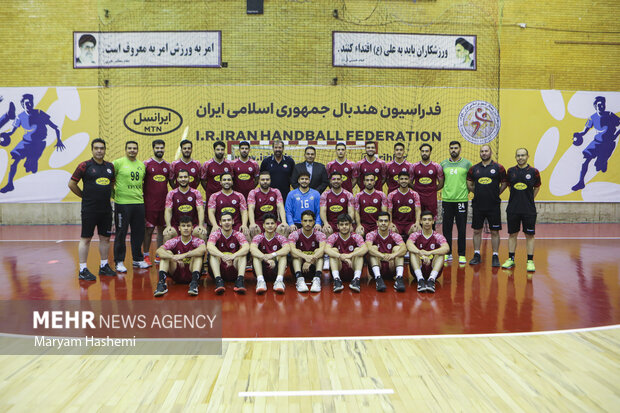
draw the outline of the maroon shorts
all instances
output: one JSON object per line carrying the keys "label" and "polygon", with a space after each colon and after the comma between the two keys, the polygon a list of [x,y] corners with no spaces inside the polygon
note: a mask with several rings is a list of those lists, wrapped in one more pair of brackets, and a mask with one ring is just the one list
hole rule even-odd
{"label": "maroon shorts", "polygon": [[409,236],[408,232],[414,223],[401,224],[399,223],[394,222],[395,227],[396,225],[397,231],[405,241],[407,240]]}
{"label": "maroon shorts", "polygon": [[190,267],[191,263],[187,263],[182,266],[178,265],[173,274],[171,274],[171,278],[176,282],[174,283],[186,284],[190,282],[192,278],[191,271]]}
{"label": "maroon shorts", "polygon": [[225,282],[234,282],[236,279],[238,275],[237,270],[234,265],[227,266],[224,262],[220,262],[220,271],[221,275]]}
{"label": "maroon shorts", "polygon": [[278,264],[276,261],[276,266],[275,264],[274,268],[270,268],[267,264],[263,262],[262,265],[263,275],[266,282],[273,282],[275,281],[277,277],[277,272]]}
{"label": "maroon shorts", "polygon": [[346,264],[347,263],[342,262],[341,270],[339,272],[340,277],[343,282],[350,282],[353,278],[354,273],[353,269]]}
{"label": "maroon shorts", "polygon": [[380,264],[380,272],[383,279],[392,280],[395,278],[396,275],[395,266],[393,271],[390,267],[389,263],[385,261],[381,261]]}
{"label": "maroon shorts", "polygon": [[145,213],[146,227],[151,227],[149,228],[160,226],[165,226],[164,210],[152,210],[146,209]]}
{"label": "maroon shorts", "polygon": [[437,216],[438,203],[437,200],[437,193],[429,195],[425,195],[419,194],[420,196],[421,208],[422,211],[427,210],[431,211],[433,214],[433,216],[436,220]]}

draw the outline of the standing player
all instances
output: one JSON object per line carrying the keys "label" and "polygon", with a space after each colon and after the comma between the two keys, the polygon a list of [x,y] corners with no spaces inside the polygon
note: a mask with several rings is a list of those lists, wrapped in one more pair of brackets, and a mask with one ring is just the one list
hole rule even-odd
{"label": "standing player", "polygon": [[233,178],[231,173],[227,172],[222,174],[219,180],[221,185],[221,190],[211,195],[208,202],[208,215],[209,221],[214,230],[218,228],[215,216],[221,216],[222,212],[229,212],[233,217],[233,230],[240,231],[249,239],[250,234],[247,225],[248,218],[246,201],[242,194],[232,190]]}
{"label": "standing player", "polygon": [[355,197],[355,218],[357,226],[356,233],[362,236],[377,229],[377,221],[379,212],[383,211],[387,211],[387,197],[383,192],[375,189],[375,184],[377,177],[372,173],[368,173],[363,176],[364,190],[360,191]]}
{"label": "standing player", "polygon": [[326,170],[329,177],[335,172],[340,172],[342,175],[342,188],[353,194],[353,188],[357,185],[358,177],[358,172],[356,164],[350,161],[346,157],[346,144],[342,142],[338,142],[336,145],[336,153],[337,157],[334,161],[330,161],[326,166]]}
{"label": "standing player", "polygon": [[199,161],[192,159],[193,143],[189,140],[185,139],[180,142],[181,154],[181,158],[172,162],[171,166],[169,179],[171,188],[175,188],[178,186],[177,181],[177,175],[179,170],[183,169],[187,171],[189,175],[189,186],[194,189],[197,189],[201,181],[201,165]]}
{"label": "standing player", "polygon": [[413,182],[413,188],[420,196],[421,209],[431,211],[435,219],[437,218],[437,199],[438,201],[437,192],[444,186],[444,176],[442,167],[437,163],[430,160],[432,149],[432,145],[425,143],[420,146],[421,161],[417,162],[413,164],[411,170]]}
{"label": "standing player", "polygon": [[152,237],[155,227],[157,227],[157,249],[163,244],[163,231],[166,223],[164,217],[165,203],[168,191],[168,177],[171,169],[170,164],[163,159],[165,148],[165,141],[158,139],[152,142],[153,156],[148,160],[144,161],[145,167],[145,175],[143,189],[145,204],[145,237],[143,247],[144,261],[151,265],[149,253]]}
{"label": "standing player", "polygon": [[115,207],[115,227],[114,257],[116,264],[116,272],[127,272],[124,262],[126,251],[125,240],[130,226],[131,230],[130,237],[133,261],[133,266],[142,269],[147,268],[151,265],[145,263],[142,252],[145,230],[145,210],[143,192],[143,184],[145,173],[145,165],[136,159],[138,152],[138,143],[134,141],[127,141],[125,146],[126,156],[114,161],[115,183],[114,195]]}
{"label": "standing player", "polygon": [[361,285],[360,280],[364,262],[363,258],[367,251],[367,247],[362,237],[352,231],[352,218],[347,214],[341,214],[338,218],[338,232],[331,235],[327,240],[325,251],[330,258],[330,266],[334,283],[333,292],[341,292],[344,287],[341,278],[341,271],[344,279],[351,279],[349,286],[352,291],[360,292]]}
{"label": "standing player", "polygon": [[282,141],[278,139],[273,141],[272,147],[273,149],[273,155],[267,157],[262,161],[260,169],[262,171],[267,171],[271,173],[272,181],[272,187],[279,190],[284,200],[286,200],[290,189],[290,179],[294,171],[295,163],[292,158],[283,154],[284,149],[284,145]]}
{"label": "standing player", "polygon": [[435,281],[443,271],[444,255],[449,252],[449,245],[445,238],[440,234],[433,230],[434,219],[431,211],[423,211],[421,215],[422,230],[411,234],[407,242],[407,248],[410,253],[410,269],[417,279],[417,291],[422,292],[427,291],[433,293],[435,292]]}
{"label": "standing player", "polygon": [[414,191],[409,188],[410,180],[409,172],[405,171],[399,173],[398,177],[399,187],[398,189],[388,194],[387,201],[387,209],[392,219],[392,230],[398,233],[405,239],[412,233],[420,230],[420,216],[421,212],[420,199],[419,195]]}
{"label": "standing player", "polygon": [[188,295],[198,296],[198,284],[201,274],[206,248],[205,243],[203,239],[192,236],[193,229],[191,217],[187,216],[180,217],[179,229],[181,235],[171,239],[157,249],[157,253],[161,260],[159,271],[159,279],[154,296],[156,297],[164,295],[168,290],[166,282],[166,278],[170,276],[177,283],[189,283]]}
{"label": "standing player", "polygon": [[288,194],[285,206],[286,220],[289,225],[290,231],[294,231],[301,227],[301,213],[306,210],[311,210],[317,217],[317,226],[319,231],[322,224],[322,220],[318,216],[320,212],[320,194],[316,190],[309,188],[310,180],[309,172],[300,172],[298,178],[299,187]]}
{"label": "standing player", "polygon": [[[96,226],[99,238],[99,250],[101,259],[99,271],[99,275],[116,276],[115,271],[108,265],[108,256],[112,222],[111,194],[114,183],[114,167],[112,163],[104,161],[106,146],[104,139],[96,138],[91,142],[92,158],[79,164],[72,176],[68,185],[71,191],[81,198],[81,212],[82,230],[78,250],[80,270],[78,279],[88,281],[95,281],[96,277],[87,269],[87,260],[90,244]],[[83,189],[78,188],[77,183],[83,179]]]}
{"label": "standing player", "polygon": [[296,280],[296,287],[298,292],[308,292],[308,288],[305,281],[305,277],[309,275],[313,275],[312,284],[310,290],[312,292],[321,292],[321,279],[326,239],[325,235],[316,229],[315,222],[316,218],[314,213],[309,210],[304,210],[301,215],[302,228],[292,232],[289,236],[292,264]]}
{"label": "standing player", "polygon": [[166,225],[164,232],[164,237],[165,241],[172,239],[179,235],[179,226],[182,217],[187,216],[191,218],[192,225],[194,226],[192,235],[206,240],[206,230],[204,226],[204,203],[200,192],[196,189],[189,187],[189,175],[187,170],[179,170],[177,176],[178,187],[172,190],[166,195],[164,217]]}
{"label": "standing player", "polygon": [[405,292],[405,284],[403,279],[404,269],[404,257],[407,251],[406,246],[400,234],[390,231],[390,215],[386,212],[380,212],[377,221],[378,229],[367,234],[366,237],[366,242],[368,250],[370,267],[376,281],[376,289],[380,292],[384,292],[386,287],[382,276],[388,276],[395,279],[394,287],[397,292]]}
{"label": "standing player", "polygon": [[[357,162],[356,167],[360,176],[363,177],[368,173],[373,173],[377,179],[376,179],[374,188],[379,191],[382,191],[383,183],[385,182],[386,168],[386,163],[376,155],[376,146],[374,142],[366,142],[365,147],[366,155],[361,160]],[[360,182],[360,190],[362,186]]]}
{"label": "standing player", "polygon": [[274,282],[274,291],[278,293],[283,294],[285,290],[284,279],[284,273],[287,267],[287,256],[289,252],[289,243],[288,239],[281,235],[276,233],[277,222],[274,214],[266,214],[264,218],[264,234],[256,235],[252,240],[250,251],[253,258],[253,266],[257,279],[256,293],[261,294],[267,290],[265,278],[270,282]]}
{"label": "standing player", "polygon": [[205,190],[205,199],[209,202],[211,195],[223,189],[220,180],[223,174],[230,174],[231,178],[231,185],[230,189],[232,190],[232,166],[228,161],[224,159],[226,144],[222,141],[217,141],[213,143],[214,157],[210,160],[206,161],[202,167],[202,171],[201,175],[202,181],[202,185]]}
{"label": "standing player", "polygon": [[386,164],[386,179],[388,190],[387,189],[388,194],[399,188],[399,174],[402,172],[410,172],[412,164],[405,159],[405,145],[398,141],[394,146],[394,160]]}
{"label": "standing player", "polygon": [[507,223],[509,235],[508,245],[509,257],[502,266],[504,268],[512,268],[516,264],[514,259],[517,241],[517,236],[522,223],[526,239],[527,261],[527,272],[535,272],[534,260],[533,262],[535,226],[537,213],[534,200],[539,191],[541,183],[539,171],[528,164],[529,155],[527,149],[523,148],[519,148],[516,152],[516,157],[517,165],[510,168],[507,173],[508,183],[510,187],[510,196],[506,210],[507,214]]}
{"label": "standing player", "polygon": [[467,183],[469,191],[473,193],[472,207],[473,215],[472,220],[474,255],[469,264],[474,265],[481,263],[480,249],[484,220],[488,220],[492,244],[492,267],[500,267],[498,252],[500,241],[499,230],[501,230],[500,195],[506,189],[507,183],[506,172],[503,166],[492,160],[492,148],[487,144],[481,146],[480,151],[481,162],[471,167],[467,175]]}
{"label": "standing player", "polygon": [[279,218],[277,229],[276,231],[282,235],[286,235],[288,231],[288,226],[282,197],[279,190],[270,187],[271,181],[271,177],[269,171],[261,171],[259,177],[259,187],[251,190],[248,196],[247,201],[250,236],[254,237],[264,231],[263,230],[264,216],[269,213],[274,215]]}
{"label": "standing player", "polygon": [[330,189],[328,189],[320,195],[320,216],[323,223],[322,231],[327,237],[337,231],[337,219],[340,214],[346,213],[350,216],[354,216],[355,206],[355,201],[353,195],[348,191],[342,188],[342,176],[339,172],[335,172],[331,175],[330,182]]}
{"label": "standing player", "polygon": [[259,175],[259,168],[257,162],[249,157],[250,147],[250,143],[247,141],[242,141],[239,145],[239,158],[232,162],[232,172],[234,176],[233,190],[242,194],[247,199],[249,192],[255,188],[257,183],[257,179]]}
{"label": "standing player", "polygon": [[246,238],[242,233],[233,230],[233,215],[229,212],[222,212],[220,219],[220,226],[214,228],[209,237],[207,247],[211,272],[215,280],[216,286],[215,291],[219,296],[225,292],[225,280],[231,282],[233,279],[235,283],[234,291],[243,295],[246,291],[244,284],[244,277],[249,249],[249,245]]}
{"label": "standing player", "polygon": [[[448,241],[450,248],[452,243],[452,230],[455,219],[458,233],[458,247],[459,263],[464,264],[467,262],[466,257],[466,229],[468,202],[467,174],[472,165],[471,162],[465,159],[460,157],[461,147],[459,141],[452,141],[449,146],[450,158],[445,160],[441,164],[445,179],[442,195],[443,223],[442,226],[444,236]],[[447,261],[452,261],[451,248],[445,259]]]}

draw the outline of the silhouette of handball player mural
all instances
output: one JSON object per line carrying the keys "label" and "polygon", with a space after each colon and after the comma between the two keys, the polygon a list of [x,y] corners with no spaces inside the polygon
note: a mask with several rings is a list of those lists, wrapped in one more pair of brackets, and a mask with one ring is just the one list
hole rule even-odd
{"label": "silhouette of handball player mural", "polygon": [[26,172],[36,173],[38,170],[38,162],[46,146],[47,128],[48,125],[55,130],[57,139],[56,146],[56,150],[61,151],[65,149],[65,145],[61,141],[59,128],[51,120],[49,115],[42,110],[34,109],[34,99],[32,94],[24,94],[21,100],[21,104],[24,110],[15,117],[15,107],[11,101],[9,111],[0,118],[0,128],[10,120],[15,119],[12,130],[8,132],[0,133],[0,146],[8,146],[11,141],[11,135],[21,126],[25,131],[22,139],[11,152],[13,162],[10,167],[7,185],[0,189],[0,193],[6,193],[14,190],[13,180],[15,176],[19,162],[23,159],[25,159],[24,167]]}
{"label": "silhouette of handball player mural", "polygon": [[593,104],[596,112],[589,117],[583,131],[574,133],[573,138],[573,145],[578,146],[583,145],[583,136],[592,128],[596,129],[596,134],[592,142],[583,150],[584,162],[582,165],[579,181],[571,188],[574,192],[585,188],[585,177],[591,160],[595,159],[594,165],[597,171],[606,172],[607,170],[608,161],[614,150],[616,145],[615,141],[620,132],[620,118],[614,113],[606,110],[606,99],[602,96],[596,96]]}

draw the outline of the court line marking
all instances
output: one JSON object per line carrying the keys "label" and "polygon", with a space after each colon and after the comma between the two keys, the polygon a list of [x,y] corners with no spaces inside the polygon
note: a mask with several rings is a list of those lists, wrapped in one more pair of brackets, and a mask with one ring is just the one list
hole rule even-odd
{"label": "court line marking", "polygon": [[[536,240],[620,240],[620,237],[599,237],[590,236],[586,237],[535,237]],[[9,240],[0,239],[0,242],[52,242],[56,243],[65,242],[80,242],[80,239],[60,240],[43,240],[39,239],[35,240],[30,240],[8,239]],[[99,239],[92,239],[91,242],[99,242]],[[508,240],[508,238],[500,237],[501,240]],[[467,240],[471,240],[474,238],[468,237]],[[523,236],[523,238],[519,237],[518,239],[525,239]],[[457,238],[453,238],[453,241],[458,239]],[[484,238],[484,236],[482,240],[491,238]],[[114,240],[109,240],[112,242]]]}
{"label": "court line marking", "polygon": [[285,397],[308,396],[330,396],[353,395],[394,394],[394,389],[355,389],[353,390],[313,390],[291,391],[265,391],[243,392],[238,393],[238,397]]}

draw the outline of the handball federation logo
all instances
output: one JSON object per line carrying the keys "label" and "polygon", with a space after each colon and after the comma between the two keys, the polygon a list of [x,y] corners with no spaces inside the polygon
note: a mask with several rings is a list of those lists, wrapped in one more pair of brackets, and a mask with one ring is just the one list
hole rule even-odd
{"label": "handball federation logo", "polygon": [[461,135],[468,141],[476,145],[486,144],[496,138],[499,132],[501,123],[499,113],[493,105],[485,101],[473,101],[466,105],[461,111],[458,118],[458,125]]}

